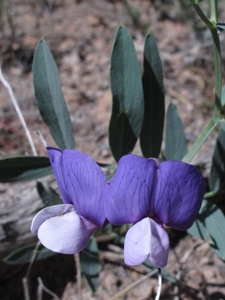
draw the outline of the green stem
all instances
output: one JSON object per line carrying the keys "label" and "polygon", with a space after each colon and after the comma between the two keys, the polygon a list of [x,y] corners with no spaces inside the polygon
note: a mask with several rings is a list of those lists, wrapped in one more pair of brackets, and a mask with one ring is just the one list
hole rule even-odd
{"label": "green stem", "polygon": [[217,0],[210,0],[211,16],[211,20],[207,18],[207,17],[203,12],[197,2],[192,1],[193,6],[195,10],[199,16],[209,29],[211,33],[213,42],[214,59],[215,69],[215,99],[214,114],[214,118],[217,119],[221,118],[221,114],[223,113],[223,109],[221,105],[222,87],[222,64],[221,57],[220,42],[219,37],[217,33],[216,23],[218,22]]}
{"label": "green stem", "polygon": [[206,25],[208,28],[212,28],[213,24],[203,12],[198,4],[192,1],[191,0],[194,9],[195,9],[196,12],[202,20]]}
{"label": "green stem", "polygon": [[196,154],[200,148],[207,138],[215,128],[217,126],[218,122],[217,120],[211,119],[205,128],[201,133],[189,151],[182,160],[182,161],[186,163],[190,163],[190,162]]}
{"label": "green stem", "polygon": [[210,0],[210,5],[211,17],[211,21],[215,22],[216,24],[218,21],[218,13],[217,4],[217,0]]}
{"label": "green stem", "polygon": [[215,96],[214,115],[200,135],[182,161],[189,163],[195,155],[202,145],[206,139],[217,125],[219,120],[224,115],[223,108],[221,104],[222,90],[222,66],[220,46],[220,41],[217,32],[216,24],[218,19],[217,12],[217,0],[210,0],[211,14],[211,20],[207,18],[207,17],[203,12],[198,4],[198,1],[192,1],[193,6],[195,10],[199,16],[209,29],[211,33],[213,42],[214,59],[215,71]]}

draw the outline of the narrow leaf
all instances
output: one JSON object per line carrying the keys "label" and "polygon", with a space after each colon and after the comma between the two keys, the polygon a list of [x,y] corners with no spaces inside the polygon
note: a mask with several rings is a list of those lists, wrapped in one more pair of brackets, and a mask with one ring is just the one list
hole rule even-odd
{"label": "narrow leaf", "polygon": [[6,263],[11,265],[15,265],[29,263],[33,254],[34,251],[37,251],[38,253],[36,258],[37,260],[41,260],[49,257],[55,255],[55,253],[45,248],[44,246],[40,245],[38,250],[35,250],[36,246],[36,243],[33,243],[20,248],[16,250],[11,253],[6,257],[2,260]]}
{"label": "narrow leaf", "polygon": [[42,183],[40,182],[38,182],[36,186],[37,188],[38,193],[43,202],[45,206],[49,206],[53,205],[62,204],[62,201],[59,195],[50,187],[48,191],[46,189]]}
{"label": "narrow leaf", "polygon": [[191,234],[208,242],[213,250],[221,260],[225,261],[225,247],[224,238],[223,234],[225,226],[225,217],[221,210],[214,204],[208,201],[204,200],[197,220],[194,224],[187,232]]}
{"label": "narrow leaf", "polygon": [[140,137],[140,141],[142,152],[145,157],[158,157],[161,149],[162,138],[163,134],[164,118],[165,113],[164,102],[165,95],[164,94],[164,87],[163,80],[162,65],[159,53],[154,37],[150,34],[148,34],[145,41],[144,56],[144,69],[143,78],[144,100],[145,105],[144,112],[144,116],[143,125]]}
{"label": "narrow leaf", "polygon": [[187,151],[186,141],[183,123],[182,122],[179,116],[177,108],[173,103],[170,103],[167,113],[166,132],[166,159],[169,160],[182,160],[182,159],[185,155]]}
{"label": "narrow leaf", "polygon": [[141,71],[132,40],[127,30],[124,26],[120,26],[117,32],[111,59],[111,72],[110,70],[111,87],[113,98],[113,102],[112,113],[109,128],[109,141],[112,152],[116,160],[118,161],[122,155],[132,152],[138,137],[139,137],[142,125],[144,109],[143,92],[141,76]]}
{"label": "narrow leaf", "polygon": [[194,223],[191,228],[189,228],[187,232],[191,235],[195,237],[203,240],[209,243],[210,244],[212,243],[212,239],[209,233],[203,223],[198,219],[201,217],[198,217]]}
{"label": "narrow leaf", "polygon": [[225,188],[225,130],[221,129],[218,136],[214,150],[214,153],[212,159],[212,164],[209,179],[209,183],[211,191],[215,192],[215,193],[220,191],[221,189]]}
{"label": "narrow leaf", "polygon": [[122,156],[131,152],[136,144],[137,138],[134,133],[129,122],[128,117],[125,113],[123,113],[116,115],[116,113],[114,109],[116,104],[115,103],[116,100],[114,98],[114,105],[112,114],[109,127],[109,135],[110,145],[114,158],[118,161]]}
{"label": "narrow leaf", "polygon": [[38,156],[37,157],[31,156],[18,156],[20,157],[15,157],[3,159],[0,160],[0,182],[12,182],[27,181],[40,178],[48,175],[52,174],[52,169],[50,165],[49,159],[48,157],[44,157]]}
{"label": "narrow leaf", "polygon": [[58,146],[62,149],[69,148],[74,148],[74,140],[72,126],[69,114],[62,92],[57,68],[54,60],[51,53],[43,38],[38,44],[36,48],[33,65],[33,80],[37,104],[41,115],[44,121],[47,125],[53,138]]}
{"label": "narrow leaf", "polygon": [[98,253],[98,246],[95,238],[91,238],[89,243],[87,247],[82,251],[80,255],[81,263],[81,268],[84,275],[92,291],[95,292],[97,289],[99,285],[99,279],[100,265]]}

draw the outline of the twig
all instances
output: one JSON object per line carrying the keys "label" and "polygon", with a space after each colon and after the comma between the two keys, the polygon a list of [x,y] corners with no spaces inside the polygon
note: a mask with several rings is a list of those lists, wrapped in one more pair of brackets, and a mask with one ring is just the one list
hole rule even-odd
{"label": "twig", "polygon": [[154,270],[148,274],[144,276],[127,287],[121,291],[117,293],[111,298],[108,300],[114,300],[118,299],[123,296],[127,293],[133,288],[143,282],[143,281],[157,273],[157,269]]}
{"label": "twig", "polygon": [[34,261],[35,261],[38,254],[38,249],[41,244],[41,243],[42,242],[38,241],[34,250],[31,258],[29,264],[26,274],[27,282],[28,280],[30,275],[31,269],[33,265]]}
{"label": "twig", "polygon": [[2,73],[2,69],[0,67],[0,80],[7,90],[11,99],[15,109],[23,127],[27,137],[29,143],[32,150],[34,156],[37,156],[37,152],[34,145],[30,132],[27,126],[23,116],[16,99],[14,95],[13,91],[9,83],[8,82],[4,77]]}
{"label": "twig", "polygon": [[161,291],[162,285],[162,279],[161,270],[162,269],[158,268],[158,287],[156,295],[155,300],[159,300],[160,298]]}
{"label": "twig", "polygon": [[24,294],[25,300],[30,300],[29,292],[28,283],[27,277],[24,277],[22,280]]}
{"label": "twig", "polygon": [[[27,126],[24,118],[18,104],[11,87],[7,80],[3,77],[1,66],[0,69],[0,80],[7,90],[11,99],[15,109],[23,127],[26,134],[27,138],[32,150],[34,156],[37,156],[37,152],[35,147],[29,130]],[[29,286],[28,288],[29,282],[29,277],[30,271],[35,260],[37,253],[36,251],[35,251],[32,256],[28,268],[26,276],[22,279],[22,281],[24,293],[25,300],[29,300],[30,299],[29,294]],[[40,243],[41,242],[37,243],[36,249],[39,247]]]}
{"label": "twig", "polygon": [[76,253],[74,256],[76,264],[77,281],[78,293],[78,300],[82,300],[82,287],[81,274],[81,270],[80,257],[79,253]]}
{"label": "twig", "polygon": [[40,284],[38,284],[37,291],[37,300],[42,300],[43,292],[42,285]]}
{"label": "twig", "polygon": [[32,266],[35,260],[38,253],[37,250],[39,247],[41,243],[39,242],[37,242],[35,249],[30,260],[30,262],[27,270],[26,275],[22,280],[24,293],[25,300],[30,300],[29,293],[29,277]]}
{"label": "twig", "polygon": [[41,300],[42,298],[42,290],[46,292],[48,294],[53,297],[54,300],[60,300],[56,294],[47,288],[45,286],[42,281],[40,277],[38,277],[38,291],[40,294],[38,296],[38,300]]}
{"label": "twig", "polygon": [[[186,252],[182,258],[180,262],[180,266],[176,276],[177,281],[179,281],[181,277],[182,272],[184,264],[186,263],[188,259],[197,248],[203,244],[203,242],[196,242],[198,243],[194,244],[192,248],[187,251]],[[175,285],[174,288],[174,295],[175,295],[173,299],[175,300],[179,300],[179,289],[178,285]]]}
{"label": "twig", "polygon": [[47,145],[47,143],[43,135],[42,135],[41,131],[37,130],[36,133],[38,136],[45,149],[46,149]]}

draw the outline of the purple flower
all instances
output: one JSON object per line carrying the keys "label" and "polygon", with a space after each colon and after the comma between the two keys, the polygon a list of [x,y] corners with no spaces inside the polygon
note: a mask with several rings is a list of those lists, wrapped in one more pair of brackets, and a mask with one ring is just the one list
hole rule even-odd
{"label": "purple flower", "polygon": [[104,210],[103,197],[104,192],[107,185],[105,175],[95,162],[87,155],[75,150],[66,150],[62,151],[56,148],[48,147],[47,149],[50,160],[58,185],[64,204],[56,205],[44,208],[34,217],[31,226],[31,231],[37,234],[42,244],[49,249],[56,252],[67,254],[73,254],[81,251],[87,246],[89,239],[93,232],[99,227],[103,227],[106,222],[106,218]]}
{"label": "purple flower", "polygon": [[125,237],[124,252],[124,259],[126,264],[131,265],[137,265],[143,263],[148,257],[154,265],[161,268],[166,266],[168,258],[169,248],[169,239],[167,233],[163,228],[163,224],[179,230],[186,230],[191,227],[196,218],[201,205],[204,193],[204,184],[203,177],[195,167],[185,163],[176,161],[167,161],[159,163],[157,160],[144,158],[133,155],[125,155],[119,162],[116,173],[105,191],[105,211],[108,221],[114,225],[133,224],[128,231]]}

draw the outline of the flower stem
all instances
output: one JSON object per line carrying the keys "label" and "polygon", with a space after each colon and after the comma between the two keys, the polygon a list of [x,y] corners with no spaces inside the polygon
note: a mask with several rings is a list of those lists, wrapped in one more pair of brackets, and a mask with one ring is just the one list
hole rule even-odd
{"label": "flower stem", "polygon": [[77,280],[77,285],[78,289],[77,290],[78,300],[82,300],[82,285],[81,270],[80,255],[81,254],[78,253],[74,254],[74,256],[76,264]]}
{"label": "flower stem", "polygon": [[155,300],[159,300],[160,299],[162,284],[162,279],[161,270],[162,269],[158,268],[158,288],[157,293],[155,299]]}

